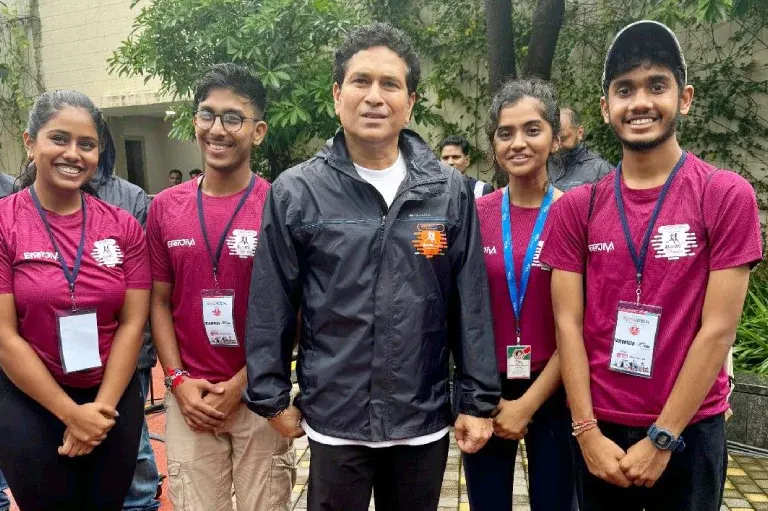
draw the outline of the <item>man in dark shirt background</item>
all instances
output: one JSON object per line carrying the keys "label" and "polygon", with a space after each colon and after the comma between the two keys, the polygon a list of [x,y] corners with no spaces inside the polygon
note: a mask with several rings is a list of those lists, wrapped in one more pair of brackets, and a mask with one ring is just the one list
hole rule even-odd
{"label": "man in dark shirt background", "polygon": [[459,170],[463,176],[474,196],[476,198],[486,195],[494,191],[492,185],[466,175],[466,170],[470,164],[469,149],[469,143],[463,136],[457,135],[452,135],[443,139],[438,146],[441,161]]}
{"label": "man in dark shirt background", "polygon": [[579,114],[572,106],[562,106],[560,110],[561,127],[560,134],[560,150],[550,161],[548,167],[550,180],[555,187],[563,191],[567,191],[581,184],[596,182],[612,170],[613,166],[598,155],[587,149],[583,140],[584,136],[584,131]]}

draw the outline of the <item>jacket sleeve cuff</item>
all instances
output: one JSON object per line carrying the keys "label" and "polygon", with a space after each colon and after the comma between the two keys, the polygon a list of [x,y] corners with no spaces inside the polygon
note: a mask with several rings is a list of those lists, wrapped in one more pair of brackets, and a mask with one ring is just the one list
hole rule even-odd
{"label": "jacket sleeve cuff", "polygon": [[247,390],[244,396],[246,405],[250,410],[258,415],[267,419],[273,417],[283,410],[289,407],[291,403],[289,394],[279,396],[276,398],[265,400],[254,401],[249,397],[249,393]]}
{"label": "jacket sleeve cuff", "polygon": [[482,418],[490,418],[497,406],[499,401],[499,396],[487,396],[488,401],[481,401],[463,402],[459,409],[457,413]]}

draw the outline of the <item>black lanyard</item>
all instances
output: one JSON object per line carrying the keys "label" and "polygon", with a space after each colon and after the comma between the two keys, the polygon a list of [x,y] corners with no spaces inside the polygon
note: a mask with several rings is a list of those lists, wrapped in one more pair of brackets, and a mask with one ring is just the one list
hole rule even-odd
{"label": "black lanyard", "polygon": [[654,226],[660,213],[665,198],[674,178],[686,160],[687,153],[684,151],[663,186],[654,208],[642,240],[640,253],[638,254],[635,246],[632,237],[623,202],[621,187],[621,162],[617,165],[615,177],[615,195],[619,216],[624,233],[625,239],[636,269],[637,289],[637,302],[639,303],[640,298],[642,275],[646,256]]}
{"label": "black lanyard", "polygon": [[85,245],[86,233],[86,225],[87,213],[85,200],[82,191],[80,195],[82,211],[82,229],[81,236],[75,259],[74,267],[70,270],[64,259],[63,255],[59,249],[56,242],[52,231],[48,222],[46,213],[43,208],[35,191],[33,185],[29,189],[36,208],[49,236],[50,240],[69,286],[71,301],[72,299],[72,310],[76,312],[75,293],[74,295],[76,281],[80,268]]}
{"label": "black lanyard", "polygon": [[228,233],[235,218],[253,190],[256,181],[255,176],[252,175],[250,182],[223,231],[218,244],[215,255],[212,251],[208,238],[206,225],[204,219],[202,185],[204,176],[200,179],[197,190],[197,208],[200,226],[205,243],[213,269],[213,275],[217,290],[219,289],[218,276],[218,264]]}

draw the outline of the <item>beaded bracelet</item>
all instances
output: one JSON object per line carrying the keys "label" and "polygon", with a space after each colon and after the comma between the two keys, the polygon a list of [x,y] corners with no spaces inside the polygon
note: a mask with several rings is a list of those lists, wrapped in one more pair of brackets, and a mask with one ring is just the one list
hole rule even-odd
{"label": "beaded bracelet", "polygon": [[594,419],[590,419],[582,421],[576,421],[572,422],[572,428],[575,429],[581,428],[588,425],[593,424],[597,424],[597,420],[593,418]]}
{"label": "beaded bracelet", "polygon": [[597,427],[597,423],[595,422],[593,423],[589,423],[582,427],[574,430],[571,434],[575,437],[581,436],[580,435],[589,430],[593,429]]}

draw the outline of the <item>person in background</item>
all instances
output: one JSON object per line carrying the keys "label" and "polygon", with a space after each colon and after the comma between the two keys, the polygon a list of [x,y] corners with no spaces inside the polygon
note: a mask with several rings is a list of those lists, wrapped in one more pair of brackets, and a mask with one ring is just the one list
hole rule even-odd
{"label": "person in background", "polygon": [[560,110],[560,151],[550,160],[549,167],[550,179],[555,187],[565,192],[581,184],[596,182],[609,173],[613,169],[612,165],[593,152],[586,148],[584,140],[584,128],[581,124],[580,116],[574,108],[569,106],[562,106]]}
{"label": "person in background", "polygon": [[143,415],[140,385],[135,372],[149,305],[150,272],[146,241],[140,223],[125,211],[97,199],[90,183],[98,168],[108,128],[101,113],[87,96],[77,91],[56,90],[39,95],[31,109],[24,137],[28,163],[19,179],[20,191],[0,201],[0,392],[3,412],[0,416],[0,465],[22,511],[61,510],[120,511],[135,472]]}
{"label": "person in background", "polygon": [[189,171],[189,176],[190,180],[193,180],[199,176],[203,173],[201,169],[197,168],[196,168]]}
{"label": "person in background", "polygon": [[[6,197],[14,192],[14,184],[15,178],[4,173],[0,173],[0,198]],[[8,485],[1,471],[0,474],[0,511],[8,511],[10,508],[10,500],[6,492],[8,489]]]}
{"label": "person in background", "polygon": [[183,180],[183,175],[181,171],[177,169],[174,169],[169,172],[168,176],[169,178],[169,182],[168,186],[171,187],[181,184]]}
{"label": "person in background", "polygon": [[[4,173],[0,173],[0,199],[14,193],[14,188],[15,178]],[[1,507],[0,511],[2,511]]]}
{"label": "person in background", "polygon": [[463,136],[453,135],[443,139],[438,146],[441,161],[459,170],[476,199],[493,192],[493,186],[470,176],[466,175],[466,170],[470,164],[469,147],[469,143]]}
{"label": "person in background", "polygon": [[[103,137],[103,149],[96,175],[89,182],[99,198],[130,213],[144,228],[146,221],[150,201],[145,191],[138,186],[114,174],[114,167],[116,156],[114,141],[107,130]],[[148,427],[145,419],[142,426],[142,433],[134,478],[126,498],[123,511],[156,511],[160,506],[160,502],[156,499],[160,486],[160,477],[150,440]],[[144,331],[142,348],[139,354],[137,369],[143,401],[146,402],[152,378],[151,371],[157,361],[155,350],[148,323]]]}

